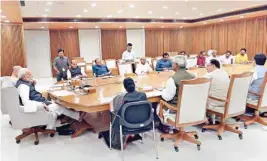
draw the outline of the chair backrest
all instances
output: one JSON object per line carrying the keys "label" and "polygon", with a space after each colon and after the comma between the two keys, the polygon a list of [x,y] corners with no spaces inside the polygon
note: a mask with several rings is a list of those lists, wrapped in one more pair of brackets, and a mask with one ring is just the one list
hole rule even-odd
{"label": "chair backrest", "polygon": [[4,76],[6,77],[1,77],[0,83],[2,84],[0,84],[1,90],[1,110],[2,114],[8,114],[8,109],[7,109],[8,107],[5,103],[4,105],[5,101],[3,101],[4,97],[3,95],[6,93],[2,93],[2,90],[3,88],[14,87],[14,86],[10,78],[11,77]]}
{"label": "chair backrest", "polygon": [[195,67],[197,64],[197,59],[195,58],[191,58],[193,59],[186,59],[186,68]]}
{"label": "chair backrest", "polygon": [[85,70],[85,72],[89,78],[95,77],[93,75],[93,68],[92,70],[93,64],[91,63],[86,63]]}
{"label": "chair backrest", "polygon": [[178,110],[176,116],[176,123],[175,123],[177,127],[194,125],[199,124],[205,122],[205,120],[207,105],[208,95],[211,82],[211,80],[210,79],[202,78],[196,78],[198,79],[187,80],[183,80],[179,88],[179,93],[177,106]]}
{"label": "chair backrest", "polygon": [[156,69],[156,65],[158,60],[157,59],[153,59],[152,61],[152,65],[154,70]]}
{"label": "chair backrest", "polygon": [[266,72],[264,77],[260,92],[259,103],[258,102],[259,108],[267,108],[267,72]]}
{"label": "chair backrest", "polygon": [[227,97],[228,102],[226,104],[225,108],[224,117],[226,118],[230,116],[231,117],[240,115],[244,113],[246,108],[246,103],[249,86],[250,85],[253,73],[251,72],[244,72],[246,73],[239,74],[235,74],[231,76]]}
{"label": "chair backrest", "polygon": [[116,65],[116,60],[114,59],[108,59],[106,60],[105,61],[106,65],[108,69],[112,69],[117,68]]}
{"label": "chair backrest", "polygon": [[118,67],[120,76],[124,76],[124,75],[129,73],[133,73],[132,64],[130,63],[120,63],[122,64],[118,64]]}
{"label": "chair backrest", "polygon": [[76,60],[78,62],[76,63],[84,62],[84,57],[73,57],[72,60]]}
{"label": "chair backrest", "polygon": [[153,115],[152,105],[150,102],[146,101],[140,101],[136,102],[132,102],[124,104],[121,109],[121,115],[120,124],[126,127],[131,128],[140,128],[145,127],[151,124],[154,118]]}

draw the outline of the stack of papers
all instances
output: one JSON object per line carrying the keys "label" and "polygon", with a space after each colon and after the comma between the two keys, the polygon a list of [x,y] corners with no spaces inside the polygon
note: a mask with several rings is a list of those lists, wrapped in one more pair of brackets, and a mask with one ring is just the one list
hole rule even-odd
{"label": "stack of papers", "polygon": [[59,97],[60,96],[65,96],[74,95],[74,93],[64,90],[59,90],[61,91],[56,91],[52,92],[52,94]]}
{"label": "stack of papers", "polygon": [[146,94],[148,98],[153,97],[161,96],[161,91],[155,90],[154,91],[148,92],[146,92]]}

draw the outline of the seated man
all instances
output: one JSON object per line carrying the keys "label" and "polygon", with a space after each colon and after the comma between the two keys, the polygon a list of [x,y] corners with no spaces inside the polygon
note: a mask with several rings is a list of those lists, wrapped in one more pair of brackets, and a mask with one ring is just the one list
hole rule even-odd
{"label": "seated man", "polygon": [[[162,99],[166,101],[174,106],[177,106],[178,96],[180,84],[182,80],[187,80],[194,79],[194,76],[188,72],[187,73],[186,66],[186,60],[184,56],[176,56],[173,61],[173,63],[172,65],[175,72],[175,74],[171,77],[167,81],[165,89],[163,89],[162,94]],[[174,113],[174,112],[166,110],[165,109],[163,106],[164,110],[164,112],[163,114],[165,118],[172,117]]]}
{"label": "seated man", "polygon": [[[133,79],[131,78],[125,78],[123,82],[124,88],[126,89],[126,93],[122,93],[114,98],[112,103],[113,105],[113,109],[112,109],[114,113],[120,114],[119,112],[122,106],[125,104],[132,102],[143,101],[147,100],[147,97],[145,93],[143,92],[137,92],[135,89],[135,84]],[[117,118],[115,118],[113,122],[112,135],[112,147],[116,149],[120,149],[121,143],[120,145],[119,122],[118,124],[119,119]],[[133,137],[129,136],[123,137],[124,143],[135,140],[142,139],[140,135],[139,136],[138,134]],[[125,147],[126,143],[124,146]]]}
{"label": "seated man", "polygon": [[200,51],[199,55],[197,57],[197,66],[200,67],[205,67],[205,65],[206,59],[204,55],[205,55],[205,51]]}
{"label": "seated man", "polygon": [[101,60],[98,58],[96,59],[95,60],[95,64],[97,64],[93,66],[93,72],[96,77],[99,77],[109,75],[111,74],[111,70],[110,72],[106,65],[103,65]]}
{"label": "seated man", "polygon": [[51,102],[42,97],[42,94],[35,90],[35,87],[32,82],[33,78],[30,71],[26,68],[21,68],[18,74],[18,76],[19,80],[17,81],[16,86],[18,89],[19,94],[21,102],[22,105],[26,105],[24,106],[29,108],[25,109],[24,108],[24,112],[35,112],[40,109],[44,108],[47,112],[50,112],[53,116],[53,122],[46,127],[49,129],[53,129],[55,126],[56,121],[58,116],[62,114],[63,114],[77,120],[81,121],[82,118],[84,114],[85,113],[81,113],[70,110],[59,105]]}
{"label": "seated man", "polygon": [[170,59],[169,60],[169,55],[168,53],[164,53],[163,56],[163,58],[157,61],[156,68],[155,70],[158,71],[167,71],[172,69],[172,63]]}
{"label": "seated man", "polygon": [[10,77],[11,80],[14,86],[15,86],[18,79],[18,74],[19,70],[23,67],[19,66],[14,66],[13,68],[12,75]]}
{"label": "seated man", "polygon": [[[210,87],[210,90],[209,95],[213,97],[225,100],[227,96],[230,80],[228,74],[222,69],[220,69],[220,64],[218,60],[214,59],[213,59],[207,64],[206,68],[208,73],[204,76],[205,78],[212,79]],[[208,107],[211,108],[217,108],[219,107],[224,108],[225,103],[223,102],[217,101],[210,99],[208,99]]]}
{"label": "seated man", "polygon": [[72,60],[71,64],[71,68],[70,66],[68,73],[68,78],[76,78],[74,77],[83,78],[88,76],[83,72],[85,71],[82,71],[80,67],[77,66],[77,62],[76,60]]}
{"label": "seated man", "polygon": [[[255,55],[254,58],[256,65],[255,69],[254,67],[254,72],[251,83],[249,88],[249,92],[252,92],[250,93],[248,93],[248,99],[247,97],[248,102],[257,102],[258,100],[258,96],[253,94],[251,93],[256,93],[259,94],[263,81],[266,71],[267,73],[267,68],[264,67],[264,66],[266,62],[266,57],[263,53],[259,53]],[[254,112],[252,111],[247,111],[250,112]]]}
{"label": "seated man", "polygon": [[234,62],[231,51],[225,51],[227,52],[223,55],[219,57],[219,60],[221,64],[233,64]]}
{"label": "seated man", "polygon": [[248,51],[244,48],[243,48],[239,51],[241,52],[236,55],[235,63],[238,64],[244,64],[248,63],[248,57],[246,53]]}
{"label": "seated man", "polygon": [[217,53],[217,51],[216,50],[212,50],[212,52],[209,52],[212,54],[210,56],[206,58],[206,64],[209,64],[211,62],[209,61],[213,59],[218,60]]}
{"label": "seated man", "polygon": [[152,71],[152,70],[151,66],[147,63],[145,58],[141,58],[140,61],[139,65],[138,63],[137,65],[135,73],[138,75],[145,74],[146,74]]}

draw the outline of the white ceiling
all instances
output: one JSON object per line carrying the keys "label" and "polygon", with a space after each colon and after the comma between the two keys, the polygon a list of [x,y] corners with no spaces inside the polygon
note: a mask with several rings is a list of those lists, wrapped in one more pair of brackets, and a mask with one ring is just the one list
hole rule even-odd
{"label": "white ceiling", "polygon": [[[59,1],[61,0],[53,1],[37,1],[25,0],[26,7],[21,7],[23,17],[50,17],[77,18],[75,17],[84,18],[151,18],[174,19],[194,19],[228,12],[267,4],[267,0],[233,1],[195,1],[191,0],[173,1],[73,1]],[[150,10],[153,13],[149,14]]]}

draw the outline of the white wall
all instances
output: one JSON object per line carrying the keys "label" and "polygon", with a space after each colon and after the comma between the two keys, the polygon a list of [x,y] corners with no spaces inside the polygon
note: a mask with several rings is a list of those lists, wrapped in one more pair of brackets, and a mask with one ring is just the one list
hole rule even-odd
{"label": "white wall", "polygon": [[26,48],[27,64],[28,69],[32,72],[34,78],[45,78],[52,77],[51,68],[51,63],[50,42],[49,31],[47,30],[24,30],[25,44]]}
{"label": "white wall", "polygon": [[145,30],[143,29],[127,29],[126,32],[127,39],[127,43],[132,43],[133,45],[133,51],[135,51],[136,55],[136,57],[145,57]]}
{"label": "white wall", "polygon": [[87,30],[80,30],[78,31],[79,37],[80,53],[80,57],[84,57],[85,61],[88,62],[93,62],[91,61],[97,58],[101,58],[101,33],[99,29],[89,29]]}

